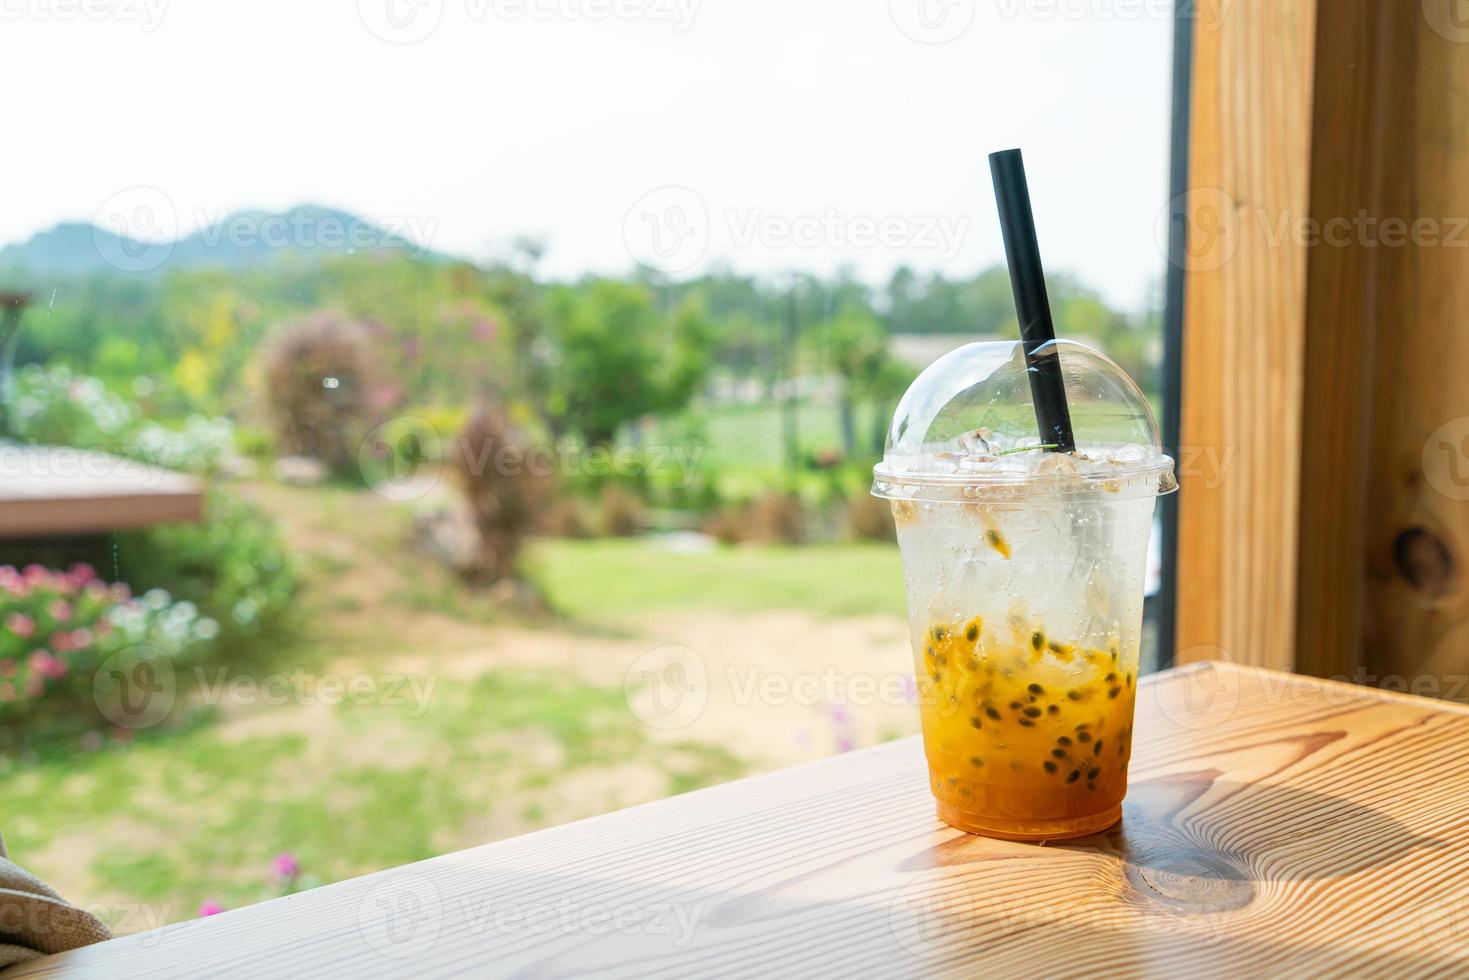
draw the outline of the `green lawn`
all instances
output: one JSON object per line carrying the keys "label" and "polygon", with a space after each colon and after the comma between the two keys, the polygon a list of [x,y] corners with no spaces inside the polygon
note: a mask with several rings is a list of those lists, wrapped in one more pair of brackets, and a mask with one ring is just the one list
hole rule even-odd
{"label": "green lawn", "polygon": [[699,607],[745,612],[766,609],[799,609],[830,616],[876,613],[905,614],[905,595],[897,547],[881,544],[816,545],[801,547],[722,547],[703,553],[679,553],[648,539],[584,541],[547,540],[533,546],[528,569],[559,611],[576,619],[635,618],[639,612]]}
{"label": "green lawn", "polygon": [[[691,743],[650,744],[645,730],[626,709],[621,688],[600,688],[550,673],[492,671],[467,682],[438,678],[426,712],[411,705],[343,704],[305,727],[285,722],[281,731],[237,738],[206,725],[184,731],[146,733],[131,748],[52,756],[18,767],[5,776],[0,818],[11,853],[44,876],[54,873],[34,859],[86,860],[93,884],[74,900],[106,909],[147,902],[170,921],[191,918],[206,899],[234,907],[275,895],[268,872],[273,855],[292,852],[313,881],[330,881],[426,858],[478,841],[462,835],[471,821],[513,832],[532,828],[551,810],[566,816],[554,793],[578,772],[639,763],[663,774],[665,793],[681,792],[740,775],[744,765],[721,748]],[[599,793],[572,812],[582,816],[636,801]]]}
{"label": "green lawn", "polygon": [[[686,416],[656,421],[649,442],[655,445],[688,445],[692,434],[702,431],[703,462],[720,467],[776,467],[782,463],[783,408],[778,402],[761,402],[754,404],[709,404]],[[797,431],[799,445],[803,452],[840,450],[842,443],[838,407],[832,403],[804,399],[797,404]],[[870,446],[873,423],[871,406],[860,405],[855,414],[855,431],[858,447],[864,451]],[[883,409],[885,414],[892,410],[889,406]]]}
{"label": "green lawn", "polygon": [[[232,908],[280,893],[270,880],[270,858],[281,852],[295,853],[311,885],[390,867],[540,826],[730,779],[746,771],[747,762],[717,744],[655,740],[627,709],[623,690],[559,671],[509,669],[489,661],[478,672],[425,672],[436,685],[425,710],[409,704],[311,704],[202,710],[186,727],[140,731],[132,742],[86,751],[67,741],[22,759],[0,757],[0,826],[14,857],[81,903],[120,914],[142,902],[156,921],[190,919],[206,899]],[[584,624],[610,624],[619,632],[636,631],[640,614],[676,610],[747,611],[794,608],[832,617],[904,611],[898,551],[887,545],[723,548],[690,555],[644,540],[536,541],[528,563],[554,608],[585,636]],[[466,623],[466,643],[487,642],[497,611],[482,597],[449,582],[424,559],[403,551],[387,566],[392,578],[353,580],[348,572],[389,546],[380,540],[381,520],[337,520],[347,504],[378,505],[375,498],[293,489],[271,503],[312,515],[312,533],[293,537],[307,572],[304,627],[299,646],[271,660],[317,670],[375,672],[389,650],[434,662],[448,619]],[[411,614],[421,603],[437,624],[418,646]],[[402,600],[415,583],[426,583],[405,622]],[[239,665],[246,676],[272,669],[262,663]],[[149,924],[136,919],[116,923],[128,932]],[[363,638],[376,635],[394,641],[381,649]],[[549,631],[568,628],[561,620],[546,620]],[[350,597],[352,609],[325,613]]]}

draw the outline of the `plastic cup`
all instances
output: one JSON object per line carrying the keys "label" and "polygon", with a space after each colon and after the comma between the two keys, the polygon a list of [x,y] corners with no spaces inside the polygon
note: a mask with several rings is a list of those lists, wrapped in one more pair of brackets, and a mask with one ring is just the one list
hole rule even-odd
{"label": "plastic cup", "polygon": [[1103,355],[1077,344],[1058,340],[1048,356],[1059,356],[1078,443],[1075,454],[1047,452],[1036,439],[1023,351],[1018,343],[972,344],[946,355],[921,375],[899,405],[884,460],[875,470],[874,493],[891,500],[903,558],[925,749],[940,819],[970,833],[1015,840],[1048,840],[1088,835],[1118,822],[1126,789],[1139,665],[1146,559],[1156,497],[1175,488],[1172,461],[1161,452],[1152,410],[1126,374]]}

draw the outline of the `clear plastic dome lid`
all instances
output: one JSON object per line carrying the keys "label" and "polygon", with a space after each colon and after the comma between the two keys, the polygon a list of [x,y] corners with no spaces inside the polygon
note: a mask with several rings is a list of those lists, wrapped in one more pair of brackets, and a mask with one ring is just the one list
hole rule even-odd
{"label": "clear plastic dome lid", "polygon": [[1172,460],[1162,450],[1157,424],[1146,398],[1125,371],[1104,355],[1079,343],[1059,339],[1037,349],[1035,358],[1059,357],[1076,449],[1068,453],[1053,451],[1040,439],[1032,396],[1030,369],[1021,342],[972,343],[954,350],[928,367],[911,385],[898,406],[889,432],[884,460],[875,467],[873,494],[890,499],[966,501],[986,497],[1016,499],[1106,495],[1132,497],[1170,493],[1177,488]]}

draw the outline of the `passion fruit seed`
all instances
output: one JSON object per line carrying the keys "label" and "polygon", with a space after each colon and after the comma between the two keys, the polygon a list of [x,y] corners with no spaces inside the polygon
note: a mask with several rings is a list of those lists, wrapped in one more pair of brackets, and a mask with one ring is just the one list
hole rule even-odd
{"label": "passion fruit seed", "polygon": [[1043,761],[1043,766],[1046,772],[1054,774],[1059,770],[1055,763],[1049,760]]}
{"label": "passion fruit seed", "polygon": [[1059,715],[1060,711],[1059,705],[1052,704],[1048,706],[1046,710],[1048,714],[1054,716]]}
{"label": "passion fruit seed", "polygon": [[1078,740],[1083,743],[1091,741],[1093,736],[1087,731],[1081,730],[1078,734]]}
{"label": "passion fruit seed", "polygon": [[991,705],[985,705],[984,710],[985,713],[991,720],[998,721],[1002,720],[1002,716],[998,710]]}
{"label": "passion fruit seed", "polygon": [[1029,718],[1021,717],[1023,718],[1018,719],[1019,723],[1022,727],[1032,728],[1035,727],[1035,722]]}
{"label": "passion fruit seed", "polygon": [[1028,685],[1027,690],[1032,694],[1038,696],[1044,694],[1044,690],[1042,686],[1036,683],[1032,683]]}
{"label": "passion fruit seed", "polygon": [[1067,757],[1068,753],[1062,748],[1055,748],[1050,751],[1052,756],[1057,759],[1063,759]]}
{"label": "passion fruit seed", "polygon": [[977,756],[973,756],[968,760],[973,767],[978,768],[983,766],[983,760]]}
{"label": "passion fruit seed", "polygon": [[1109,690],[1108,695],[1109,699],[1114,699],[1121,693],[1121,688],[1114,686]]}
{"label": "passion fruit seed", "polygon": [[1082,691],[1075,689],[1067,690],[1067,698],[1072,701],[1080,701],[1083,697]]}
{"label": "passion fruit seed", "polygon": [[965,633],[965,637],[969,642],[973,642],[977,640],[979,634],[979,630],[977,626],[971,623],[966,629]]}
{"label": "passion fruit seed", "polygon": [[973,715],[970,719],[971,726],[977,730],[982,728],[981,718]]}
{"label": "passion fruit seed", "polygon": [[1036,631],[1032,633],[1031,642],[1031,647],[1038,653],[1045,644],[1045,639],[1044,634],[1040,631]]}
{"label": "passion fruit seed", "polygon": [[1079,779],[1081,774],[1079,770],[1071,770],[1066,777],[1066,783],[1070,784],[1075,782]]}
{"label": "passion fruit seed", "polygon": [[1100,755],[1104,742],[1103,740],[1099,739],[1093,744],[1093,755]]}
{"label": "passion fruit seed", "polygon": [[1104,681],[1110,683],[1115,682],[1117,676],[1115,672],[1110,672],[1104,677]]}
{"label": "passion fruit seed", "polygon": [[1043,713],[1041,709],[1032,705],[1025,708],[1023,712],[1026,717],[1033,718],[1039,718]]}
{"label": "passion fruit seed", "polygon": [[1068,746],[1072,745],[1072,740],[1067,736],[1063,735],[1057,738],[1058,744],[1062,746]]}
{"label": "passion fruit seed", "polygon": [[1100,767],[1093,767],[1088,772],[1086,777],[1090,780],[1095,780],[1101,772]]}

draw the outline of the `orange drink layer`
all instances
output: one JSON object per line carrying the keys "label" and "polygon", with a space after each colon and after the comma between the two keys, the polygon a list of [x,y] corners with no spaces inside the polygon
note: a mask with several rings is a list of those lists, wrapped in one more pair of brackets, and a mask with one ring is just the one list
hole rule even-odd
{"label": "orange drink layer", "polygon": [[1117,821],[1126,787],[1134,703],[1136,651],[1124,659],[1115,641],[1105,649],[1079,649],[1035,629],[1020,643],[1009,626],[987,630],[981,617],[969,621],[934,624],[920,638],[920,703],[931,784],[943,820],[968,832],[1025,840],[1075,836],[1104,829]]}

